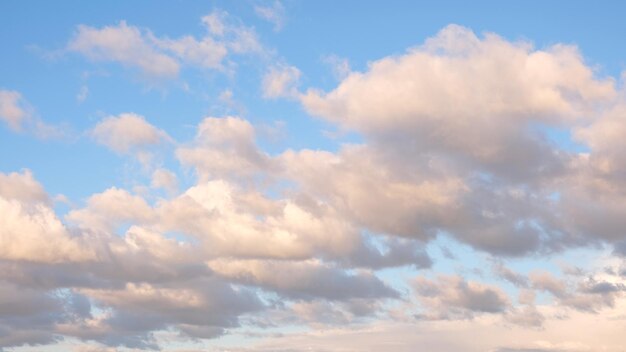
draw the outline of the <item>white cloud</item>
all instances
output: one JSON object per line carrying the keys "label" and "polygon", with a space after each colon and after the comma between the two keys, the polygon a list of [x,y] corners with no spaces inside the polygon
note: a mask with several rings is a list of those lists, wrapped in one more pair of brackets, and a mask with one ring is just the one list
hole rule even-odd
{"label": "white cloud", "polygon": [[159,39],[155,41],[158,47],[171,52],[185,62],[202,67],[215,69],[221,68],[222,63],[228,52],[227,48],[221,43],[217,42],[210,37],[203,37],[200,41],[190,36],[186,36],[176,39]]}
{"label": "white cloud", "polygon": [[121,21],[117,26],[106,26],[100,29],[83,25],[79,26],[73,38],[68,44],[68,49],[82,54],[94,60],[118,62],[128,66],[140,68],[146,75],[157,77],[176,77],[180,69],[180,65],[173,58],[158,51],[150,41],[151,34],[142,32],[139,28],[127,25],[125,21]]}
{"label": "white cloud", "polygon": [[595,105],[608,102],[616,96],[613,79],[598,79],[574,46],[555,45],[543,50],[535,50],[527,43],[509,42],[492,33],[479,38],[471,30],[451,24],[421,45],[402,55],[388,57],[372,62],[365,72],[353,72],[329,93],[310,89],[300,98],[304,107],[312,114],[359,132],[389,148],[404,149],[411,148],[415,154],[442,153],[459,163],[471,162],[488,172],[505,174],[509,177],[552,170],[558,167],[560,157],[531,126],[544,125],[565,126],[593,114]]}
{"label": "white cloud", "polygon": [[64,224],[59,220],[51,207],[51,203],[49,197],[41,185],[33,177],[31,172],[27,170],[22,173],[0,174],[0,213],[3,219],[0,223],[0,259],[12,261],[21,261],[45,263],[53,263],[91,260],[95,259],[95,252],[90,248],[84,246],[84,242],[79,238],[74,238]]}
{"label": "white cloud", "polygon": [[88,229],[113,231],[118,226],[126,222],[135,223],[140,223],[144,221],[148,221],[153,215],[152,209],[143,198],[131,194],[124,190],[113,187],[101,193],[92,195],[87,201],[87,207],[70,211],[65,217],[70,221],[80,226]]}
{"label": "white cloud", "polygon": [[277,0],[272,3],[266,6],[260,5],[256,5],[254,8],[256,14],[261,18],[273,24],[275,31],[280,31],[284,27],[286,20],[286,11],[283,5],[280,1]]}
{"label": "white cloud", "polygon": [[178,190],[178,183],[176,174],[169,170],[160,168],[153,172],[151,182],[151,186],[155,188],[161,188],[167,191],[172,194]]}
{"label": "white cloud", "polygon": [[202,179],[213,177],[223,177],[229,175],[249,176],[266,170],[271,167],[271,159],[255,146],[255,131],[251,124],[247,121],[237,117],[226,116],[221,118],[211,117],[205,118],[199,125],[195,140],[192,145],[180,147],[176,151],[177,158],[185,165],[193,166]]}
{"label": "white cloud", "polygon": [[42,185],[34,179],[32,172],[29,170],[24,170],[20,173],[13,172],[8,174],[0,173],[0,197],[10,200],[12,199],[28,203],[33,203],[38,202],[45,203],[49,202],[49,198]]}
{"label": "white cloud", "polygon": [[90,132],[91,136],[99,143],[104,145],[118,153],[127,153],[137,151],[166,142],[172,141],[167,133],[155,127],[146,121],[144,117],[133,113],[124,113],[117,116],[109,116],[98,123]]}
{"label": "white cloud", "polygon": [[20,92],[5,90],[0,90],[0,117],[12,130],[20,130],[23,122],[27,117],[29,113],[25,109],[23,101]]}
{"label": "white cloud", "polygon": [[262,85],[263,96],[267,98],[291,97],[295,97],[299,94],[297,88],[301,74],[300,70],[293,66],[274,66],[268,71],[263,78]]}
{"label": "white cloud", "polygon": [[[157,349],[178,338],[211,339],[229,331],[257,337],[248,350],[411,351],[418,345],[433,351],[619,351],[626,291],[622,262],[603,273],[564,276],[534,271],[527,275],[504,266],[503,257],[527,255],[544,260],[571,246],[624,244],[625,210],[624,107],[611,79],[599,79],[574,48],[555,44],[542,51],[489,34],[479,38],[466,28],[451,26],[405,54],[374,61],[365,72],[351,72],[346,61],[336,60],[344,77],[332,91],[299,93],[300,70],[286,65],[271,67],[262,84],[265,98],[297,97],[307,110],[341,127],[361,133],[361,143],[340,145],[336,151],[301,149],[269,154],[257,145],[253,123],[236,116],[203,118],[190,141],[176,145],[176,159],[195,173],[194,183],[180,170],[155,167],[131,185],[137,193],[115,186],[87,197],[84,205],[70,208],[62,222],[46,192],[29,171],[0,174],[0,332],[0,347],[52,342],[55,336],[128,349]],[[157,38],[151,32],[124,24],[99,29],[83,26],[68,47],[95,59],[122,63],[156,77],[175,77],[184,64],[220,69],[230,54],[262,51],[255,32],[218,10],[204,17],[206,37]],[[102,119],[88,134],[113,151],[144,158],[172,138],[138,114],[127,113]],[[464,270],[464,255],[476,249],[481,256],[495,257],[492,274],[482,270],[481,279],[442,275],[441,270]],[[26,126],[30,116],[19,93],[3,90],[0,115],[9,125]],[[564,128],[590,149],[581,154],[546,140],[537,125]],[[459,261],[449,258],[433,264],[429,251],[441,237],[461,242]],[[267,327],[293,326],[278,339],[266,334]],[[226,89],[219,99],[232,104],[232,91]]]}
{"label": "white cloud", "polygon": [[127,67],[139,69],[147,78],[166,79],[177,78],[184,65],[213,69],[223,70],[225,62],[229,53],[242,54],[261,54],[265,51],[258,39],[255,31],[251,28],[243,26],[229,16],[228,13],[217,10],[203,17],[202,21],[208,32],[199,38],[189,35],[184,35],[177,38],[157,37],[149,30],[129,25],[123,20],[119,24],[97,28],[84,25],[78,26],[75,35],[67,44],[67,50],[81,54],[94,61],[115,62]]}
{"label": "white cloud", "polygon": [[19,132],[24,131],[32,133],[37,137],[43,139],[64,137],[67,132],[62,131],[59,127],[45,123],[36,115],[34,110],[26,100],[22,96],[20,92],[7,90],[0,90],[0,120],[4,120],[12,130]]}

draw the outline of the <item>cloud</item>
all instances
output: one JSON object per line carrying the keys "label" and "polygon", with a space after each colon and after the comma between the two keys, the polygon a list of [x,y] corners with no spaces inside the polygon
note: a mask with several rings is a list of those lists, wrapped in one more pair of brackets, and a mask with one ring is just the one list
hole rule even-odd
{"label": "cloud", "polygon": [[293,66],[276,66],[278,67],[273,67],[267,72],[263,78],[262,84],[263,96],[267,98],[294,97],[298,95],[297,87],[301,74],[300,70]]}
{"label": "cloud", "polygon": [[[554,45],[538,51],[525,42],[511,42],[490,33],[479,37],[466,28],[452,25],[406,53],[373,61],[363,73],[344,69],[340,84],[328,92],[299,90],[300,70],[287,64],[270,66],[262,83],[265,98],[296,98],[308,112],[359,135],[359,142],[340,144],[335,150],[289,149],[269,154],[256,142],[257,132],[251,122],[237,116],[201,118],[191,139],[174,145],[176,161],[193,176],[175,169],[176,164],[156,165],[132,184],[134,192],[117,185],[87,196],[84,202],[70,203],[64,217],[30,171],[0,174],[0,346],[83,342],[109,348],[160,349],[181,339],[211,339],[230,332],[255,338],[248,350],[411,351],[418,345],[434,351],[461,351],[619,350],[618,332],[623,330],[624,280],[613,263],[613,274],[556,275],[540,271],[518,272],[527,259],[546,261],[569,247],[612,244],[617,255],[623,251],[624,166],[622,134],[623,104],[612,79],[599,79],[573,46]],[[67,48],[99,61],[116,62],[157,78],[175,78],[186,65],[219,70],[229,66],[229,54],[264,54],[255,32],[224,12],[215,11],[202,18],[204,36],[158,37],[148,30],[121,24],[102,28],[80,27]],[[104,118],[88,132],[92,139],[116,152],[142,158],[174,140],[139,114],[125,113]],[[442,274],[473,253],[491,258],[492,272],[481,270],[482,280]],[[14,117],[24,102],[18,92],[6,91],[0,107],[4,120],[23,126],[28,117]],[[572,151],[549,139],[546,127],[568,131],[589,150]],[[456,261],[429,256],[429,250],[441,239],[461,243]],[[520,265],[508,267],[507,257],[518,257]],[[226,103],[233,99],[231,90],[221,90]],[[598,336],[608,336],[604,346],[597,347]],[[281,339],[264,332],[280,329]]]}
{"label": "cloud", "polygon": [[414,289],[420,301],[426,308],[426,312],[419,315],[428,319],[441,319],[472,318],[475,314],[488,313],[499,313],[505,311],[510,304],[509,300],[505,293],[499,288],[495,286],[489,286],[474,282],[468,281],[458,276],[440,276],[436,281],[427,279],[423,277],[418,277],[414,282]]}
{"label": "cloud", "polygon": [[19,346],[25,344],[50,344],[58,339],[54,332],[55,324],[67,321],[69,317],[77,312],[71,308],[67,311],[68,315],[65,315],[63,298],[72,298],[70,297],[60,297],[35,290],[21,287],[3,281],[0,287],[0,332],[0,346],[6,347]]}
{"label": "cloud", "polygon": [[222,67],[222,62],[229,51],[224,44],[216,41],[210,37],[204,37],[200,41],[190,36],[185,36],[177,39],[156,39],[155,42],[158,47],[171,52],[180,59],[187,63],[206,68],[218,69]]}
{"label": "cloud", "polygon": [[239,54],[263,54],[264,50],[254,30],[244,26],[233,19],[225,12],[217,10],[201,18],[206,30],[206,34],[198,38],[190,35],[184,35],[178,38],[160,37],[156,36],[149,30],[130,25],[123,21],[116,25],[111,25],[98,28],[85,25],[78,26],[73,37],[67,44],[67,50],[80,54],[94,61],[118,63],[126,67],[139,69],[145,77],[156,79],[172,79],[178,77],[180,72],[186,65],[208,69],[223,70],[226,59],[230,53]]}
{"label": "cloud", "polygon": [[393,150],[408,149],[416,156],[427,154],[442,154],[460,164],[467,162],[484,171],[511,178],[519,178],[552,173],[563,163],[562,158],[531,126],[536,125],[560,126],[584,117],[597,103],[606,102],[616,96],[612,79],[596,79],[593,70],[585,64],[575,47],[555,45],[544,50],[535,50],[527,43],[508,42],[494,34],[486,34],[481,40],[471,30],[451,24],[420,46],[413,48],[403,55],[388,57],[372,62],[366,72],[353,72],[328,93],[310,89],[300,98],[305,109],[312,114],[364,134],[370,140]]}
{"label": "cloud", "polygon": [[[133,333],[162,329],[171,326],[193,338],[209,338],[222,334],[224,328],[238,326],[237,316],[245,312],[254,311],[262,308],[262,304],[254,294],[244,289],[236,290],[226,283],[207,278],[203,280],[198,280],[189,287],[157,286],[145,283],[141,284],[129,283],[123,289],[117,290],[108,289],[98,290],[87,289],[82,291],[97,302],[116,309],[114,314],[105,318],[96,326],[73,324],[65,327],[66,333],[72,333],[86,337],[93,334],[92,338],[113,346],[121,344],[130,347],[148,347],[151,342],[148,334],[136,342],[131,339]],[[130,335],[125,340],[123,335]]]}
{"label": "cloud", "polygon": [[121,154],[143,150],[148,147],[154,146],[171,140],[167,133],[155,127],[146,121],[143,116],[132,113],[124,113],[117,116],[109,116],[101,121],[90,131],[90,135],[99,143],[104,145],[116,152]]}
{"label": "cloud", "polygon": [[20,92],[5,90],[0,90],[0,117],[12,130],[20,130],[22,125],[23,120],[27,117],[28,113],[23,105],[24,104]]}
{"label": "cloud", "polygon": [[[551,351],[588,352],[602,349],[612,352],[621,351],[622,346],[620,332],[625,322],[600,318],[592,325],[584,314],[576,313],[568,319],[551,318],[543,330],[530,329],[499,324],[494,316],[484,315],[471,320],[453,321],[439,321],[397,322],[379,321],[375,323],[352,326],[338,325],[322,329],[282,333],[278,336],[265,336],[252,343],[242,344],[236,347],[222,345],[221,348],[239,352],[265,352],[276,351],[302,352],[310,350],[329,352],[350,351],[378,352],[391,349],[401,352],[415,351],[415,346],[420,346],[431,351],[451,352],[456,351],[481,352],[488,351]],[[554,312],[543,312],[550,315]],[[598,336],[606,337],[600,340]]]}
{"label": "cloud", "polygon": [[[153,211],[143,198],[131,194],[125,190],[113,187],[101,193],[92,195],[87,201],[87,206],[82,209],[76,209],[69,212],[65,217],[70,221],[82,227],[97,230],[105,230],[112,231],[118,226],[126,222],[134,223],[138,223],[149,220],[153,216]],[[124,208],[119,206],[124,203]]]}
{"label": "cloud", "polygon": [[275,1],[267,6],[257,5],[254,8],[255,13],[261,18],[273,24],[274,26],[274,31],[278,32],[284,27],[286,20],[286,13],[285,9],[283,5],[280,1]]}
{"label": "cloud", "polygon": [[518,287],[528,287],[528,279],[523,275],[515,272],[505,266],[502,262],[496,261],[493,265],[492,269],[497,276],[505,280]]}
{"label": "cloud", "polygon": [[100,29],[84,25],[79,25],[74,36],[67,45],[68,50],[82,54],[93,60],[118,62],[129,67],[136,67],[142,70],[145,75],[157,77],[176,77],[180,69],[178,62],[169,56],[158,51],[150,41],[151,34],[142,32],[139,28],[127,25],[125,21],[121,21],[118,25],[104,27]]}
{"label": "cloud", "polygon": [[74,237],[57,217],[50,205],[49,199],[40,184],[35,181],[30,172],[26,171],[22,174],[0,174],[0,211],[3,215],[3,220],[0,224],[0,259],[12,261],[21,261],[43,263],[78,262],[95,259],[95,252],[90,248],[85,246],[83,239]]}
{"label": "cloud", "polygon": [[176,193],[178,189],[178,182],[176,174],[171,171],[166,169],[161,168],[154,171],[152,175],[151,183],[151,187],[164,189],[171,194]]}
{"label": "cloud", "polygon": [[33,134],[37,137],[42,139],[57,138],[67,135],[59,127],[45,123],[37,116],[33,107],[23,98],[22,94],[16,91],[6,90],[0,89],[0,120],[4,120],[10,129],[16,132],[20,132],[25,131]]}
{"label": "cloud", "polygon": [[237,117],[228,116],[223,118],[207,117],[199,124],[194,142],[190,145],[181,147],[176,150],[176,154],[179,160],[185,165],[193,166],[202,180],[211,177],[222,177],[230,175],[246,176],[265,171],[272,166],[270,158],[255,146],[255,131],[251,124],[247,121]]}
{"label": "cloud", "polygon": [[342,58],[336,55],[329,55],[322,58],[322,61],[330,66],[334,75],[336,79],[341,80],[345,79],[347,77],[351,74],[352,70],[350,66],[349,60],[345,58]]}
{"label": "cloud", "polygon": [[616,283],[604,281],[599,281],[591,277],[575,283],[569,282],[555,277],[549,273],[539,271],[531,273],[529,277],[533,288],[540,290],[546,291],[553,295],[562,306],[572,308],[584,312],[596,313],[602,309],[614,307],[616,299],[622,297],[626,291],[626,286],[622,283]]}
{"label": "cloud", "polygon": [[[221,260],[209,263],[209,267],[218,274],[242,283],[262,287],[290,298],[310,300],[314,298],[321,298],[329,300],[344,300],[352,298],[397,298],[398,293],[378,279],[375,275],[365,272],[354,274],[348,274],[341,270],[315,262],[258,261],[256,260],[244,261]],[[296,276],[299,280],[293,280]]]}
{"label": "cloud", "polygon": [[8,174],[0,173],[0,197],[9,200],[15,200],[22,201],[26,203],[35,203],[37,202],[46,203],[50,201],[48,195],[41,184],[35,180],[31,171],[26,169],[19,173],[13,172]]}

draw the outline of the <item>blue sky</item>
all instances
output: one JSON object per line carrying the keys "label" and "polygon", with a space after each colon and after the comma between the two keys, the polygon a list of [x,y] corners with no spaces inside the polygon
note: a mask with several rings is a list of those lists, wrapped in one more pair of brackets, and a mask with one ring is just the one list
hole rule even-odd
{"label": "blue sky", "polygon": [[15,351],[316,351],[385,351],[411,351],[418,345],[436,351],[553,351],[621,351],[626,312],[626,197],[625,161],[626,99],[623,83],[626,61],[624,5],[619,2],[546,2],[444,1],[433,3],[399,1],[220,1],[0,2],[0,273],[0,350]]}
{"label": "blue sky", "polygon": [[[600,73],[617,77],[625,66],[626,49],[618,44],[626,25],[620,20],[621,6],[618,2],[606,2],[600,7],[577,1],[567,3],[513,2],[508,3],[448,1],[435,5],[393,1],[382,6],[374,2],[351,3],[311,2],[285,2],[290,14],[285,19],[285,30],[273,31],[274,25],[255,16],[254,3],[197,1],[173,2],[137,2],[130,5],[123,2],[88,4],[80,2],[36,3],[8,1],[2,3],[2,41],[5,48],[0,69],[3,87],[20,91],[33,104],[37,114],[49,121],[66,124],[78,134],[103,116],[131,110],[148,117],[175,136],[186,138],[194,133],[189,125],[195,125],[204,115],[228,111],[215,100],[224,89],[231,89],[246,110],[246,118],[256,123],[272,124],[277,120],[286,122],[288,142],[267,144],[269,150],[276,152],[288,147],[336,148],[337,142],[323,137],[319,131],[329,127],[305,114],[295,103],[262,100],[259,81],[263,67],[245,59],[236,77],[226,77],[220,73],[189,70],[181,74],[181,81],[153,84],[142,79],[138,73],[113,64],[91,62],[63,50],[79,23],[99,27],[124,21],[139,28],[148,28],[156,34],[174,37],[185,34],[202,35],[203,29],[199,17],[216,9],[227,11],[242,23],[255,29],[262,43],[276,53],[275,59],[297,66],[303,73],[302,85],[328,89],[336,84],[331,67],[323,59],[332,55],[348,60],[353,69],[364,70],[368,62],[390,55],[398,55],[419,44],[448,24],[454,23],[469,27],[478,33],[490,31],[512,40],[529,40],[539,49],[557,42],[578,45],[588,64],[599,67]],[[105,171],[120,163],[114,156],[78,138],[71,142],[27,141],[3,128],[1,168],[6,171],[28,167],[46,178],[41,180],[55,191],[84,197],[95,189],[112,185],[120,181],[114,174]],[[81,173],[82,184],[69,183],[57,170],[66,168],[95,158],[100,162],[87,168],[76,168],[75,172]],[[78,103],[76,98],[82,87],[89,87],[88,99]],[[182,82],[189,84],[195,94],[188,94],[181,87]],[[65,156],[57,158],[45,152]],[[19,145],[19,156],[14,152]]]}

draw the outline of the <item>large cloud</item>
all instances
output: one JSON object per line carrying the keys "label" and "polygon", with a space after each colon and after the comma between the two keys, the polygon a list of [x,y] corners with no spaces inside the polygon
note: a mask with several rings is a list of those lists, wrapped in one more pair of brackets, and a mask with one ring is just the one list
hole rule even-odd
{"label": "large cloud", "polygon": [[[202,339],[217,337],[230,330],[289,325],[325,326],[339,344],[333,345],[320,336],[295,333],[278,342],[270,338],[255,350],[314,349],[411,350],[419,341],[434,350],[458,350],[475,339],[473,326],[479,326],[484,339],[467,350],[575,350],[553,338],[546,344],[536,343],[542,327],[553,330],[565,312],[575,318],[566,325],[573,329],[589,314],[595,314],[609,332],[607,311],[623,312],[624,274],[591,274],[586,278],[566,278],[535,270],[526,275],[506,267],[510,256],[553,254],[571,246],[604,243],[616,244],[616,253],[622,252],[626,161],[623,157],[624,104],[611,79],[599,79],[573,46],[556,45],[537,51],[528,43],[510,42],[491,33],[479,38],[468,29],[450,25],[425,43],[401,55],[374,61],[365,72],[350,72],[336,88],[326,93],[312,89],[301,95],[296,88],[301,72],[292,66],[278,66],[264,78],[265,97],[297,97],[307,111],[364,137],[359,144],[343,144],[335,151],[303,149],[270,154],[258,147],[253,124],[237,116],[207,117],[200,121],[193,139],[175,146],[175,156],[182,167],[191,169],[196,179],[176,173],[171,165],[148,169],[152,188],[139,184],[132,190],[112,186],[71,207],[63,217],[56,214],[53,201],[29,171],[0,175],[0,345],[45,344],[66,336],[107,345],[142,349],[161,348],[157,333]],[[160,37],[124,23],[102,28],[80,27],[68,48],[97,60],[112,61],[136,68],[153,77],[175,77],[183,64],[222,69],[228,53],[259,53],[263,51],[252,29],[230,23],[227,14],[217,11],[203,18],[206,36]],[[119,153],[143,157],[171,137],[138,114],[105,117],[89,133],[96,141]],[[452,238],[494,257],[494,276],[513,285],[501,287],[489,282],[436,272],[447,264],[434,263],[426,248],[440,237]],[[375,319],[396,320],[392,329],[410,329],[414,344],[368,342],[369,335],[381,337],[388,327]],[[10,124],[20,124],[19,93],[3,91],[0,116]],[[589,149],[581,153],[549,140],[546,128],[564,129]],[[337,324],[360,324],[363,343]],[[514,329],[521,342],[513,345],[503,339],[503,328]],[[461,333],[458,342],[445,338],[450,328]],[[577,342],[577,336],[560,331],[557,335]],[[167,198],[153,190],[159,187],[170,191]],[[407,270],[411,279],[396,274]],[[415,270],[426,269],[415,280]]]}
{"label": "large cloud", "polygon": [[535,50],[527,43],[511,43],[493,34],[488,34],[482,39],[466,28],[450,25],[424,44],[400,56],[383,58],[370,64],[366,73],[353,72],[333,90],[327,93],[311,90],[301,96],[302,103],[309,112],[364,134],[384,147],[417,155],[444,154],[443,158],[462,164],[468,162],[482,170],[515,179],[554,173],[562,166],[564,156],[552,148],[536,130],[539,125],[561,126],[581,118],[593,110],[594,105],[615,97],[613,81],[596,79],[592,70],[585,64],[575,47],[556,45],[543,50]]}

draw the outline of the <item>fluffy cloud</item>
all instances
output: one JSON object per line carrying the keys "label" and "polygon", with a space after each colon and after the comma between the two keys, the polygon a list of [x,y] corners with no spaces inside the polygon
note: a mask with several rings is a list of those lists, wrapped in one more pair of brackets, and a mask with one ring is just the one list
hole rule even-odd
{"label": "fluffy cloud", "polygon": [[198,126],[195,142],[190,145],[177,148],[176,155],[184,165],[193,166],[201,179],[207,179],[213,177],[244,176],[249,176],[265,171],[272,166],[270,158],[255,146],[255,130],[249,122],[237,117],[228,117],[219,118],[213,117],[205,118]]}
{"label": "fluffy cloud", "polygon": [[[86,208],[74,210],[67,214],[66,218],[70,221],[84,228],[112,231],[118,226],[126,222],[139,222],[146,221],[153,216],[152,209],[143,198],[131,194],[125,190],[115,188],[111,188],[101,193],[92,195],[88,200]],[[124,207],[119,206],[124,203]]]}
{"label": "fluffy cloud", "polygon": [[[465,136],[468,143],[478,142],[470,132],[478,132],[492,122],[515,123],[530,119],[542,122],[558,122],[567,118],[578,117],[590,104],[614,96],[613,82],[609,80],[597,80],[574,47],[556,45],[543,51],[535,50],[527,43],[511,43],[493,34],[487,34],[482,40],[467,28],[450,25],[418,47],[403,55],[385,58],[371,63],[367,72],[350,74],[333,92],[325,93],[312,90],[302,97],[303,103],[312,113],[367,133],[384,133],[410,127],[407,133],[434,123],[441,124],[441,128],[425,129],[427,140],[438,137],[442,138],[441,143],[453,145],[461,142],[450,138]],[[487,137],[496,138],[491,129],[483,132]],[[478,153],[481,147],[478,143],[474,147]]]}
{"label": "fluffy cloud", "polygon": [[223,69],[225,59],[229,53],[244,54],[250,53],[259,54],[264,51],[253,29],[244,26],[231,19],[226,12],[216,11],[202,18],[202,23],[206,26],[207,33],[200,38],[188,35],[173,39],[166,37],[157,37],[149,30],[129,25],[123,20],[119,24],[97,28],[84,25],[78,26],[73,38],[67,43],[67,50],[81,54],[94,61],[115,62],[131,68],[138,68],[146,77],[161,79],[176,78],[184,64],[203,68],[216,69]]}
{"label": "fluffy cloud", "polygon": [[528,43],[511,43],[493,34],[488,34],[482,39],[466,28],[450,25],[424,44],[400,56],[383,58],[370,64],[367,72],[352,72],[333,90],[327,93],[311,90],[301,96],[302,104],[310,113],[363,133],[386,148],[409,150],[415,155],[442,154],[460,164],[470,162],[482,170],[511,178],[519,178],[553,173],[563,165],[563,156],[545,141],[533,126],[542,125],[559,126],[583,117],[592,110],[596,103],[607,101],[615,96],[613,81],[596,79],[592,70],[584,62],[575,47],[556,45],[545,50],[533,50]]}
{"label": "fluffy cloud", "polygon": [[151,34],[142,32],[139,28],[127,25],[125,21],[121,21],[117,26],[106,26],[100,29],[84,25],[78,26],[76,33],[68,45],[69,50],[80,53],[94,60],[118,62],[128,66],[140,68],[146,75],[160,77],[169,77],[176,76],[180,68],[179,63],[171,57],[156,50],[149,40]]}
{"label": "fluffy cloud", "polygon": [[[435,350],[515,351],[592,349],[594,338],[574,334],[591,313],[608,333],[623,330],[624,284],[621,264],[610,274],[559,276],[535,270],[527,276],[505,266],[504,257],[554,255],[571,246],[612,243],[617,254],[623,252],[624,205],[626,163],[623,158],[624,104],[611,79],[599,79],[573,46],[556,45],[540,50],[490,34],[480,38],[467,29],[453,25],[404,54],[375,61],[363,72],[344,70],[340,85],[328,92],[311,89],[302,94],[297,88],[301,71],[288,65],[270,67],[262,83],[265,98],[297,98],[308,112],[361,135],[361,143],[340,145],[335,151],[304,149],[267,153],[256,144],[256,131],[250,122],[237,116],[207,117],[200,121],[193,139],[175,145],[175,159],[194,176],[155,165],[133,191],[113,186],[73,206],[61,219],[48,195],[30,172],[0,174],[0,345],[45,344],[67,337],[114,347],[161,349],[158,334],[196,339],[214,338],[233,330],[253,335],[261,328],[286,325],[322,328],[335,339],[331,343],[318,331],[288,334],[281,341],[262,336],[256,350],[412,350],[416,344]],[[176,77],[184,65],[222,70],[231,53],[263,54],[256,33],[217,10],[202,18],[205,36],[161,37],[124,23],[99,29],[81,25],[67,48],[96,60],[117,62],[159,78]],[[105,117],[89,132],[93,139],[116,152],[141,157],[160,144],[172,142],[168,134],[134,113]],[[489,278],[509,282],[507,288],[438,272],[451,262],[434,263],[427,248],[441,238],[458,241],[493,258]],[[0,116],[14,128],[23,122],[20,93],[1,91]],[[576,152],[548,139],[547,127],[567,130],[589,150]],[[555,335],[546,342],[539,329],[550,329]],[[258,14],[273,20],[268,8],[257,7]],[[390,341],[387,332],[403,330]],[[450,331],[458,332],[458,340],[448,338]],[[557,323],[567,325],[568,331],[559,330]],[[339,328],[358,321],[358,327]],[[605,351],[618,345],[610,340]]]}
{"label": "fluffy cloud", "polygon": [[16,200],[23,201],[27,203],[42,202],[48,202],[48,196],[41,184],[35,180],[31,171],[29,170],[24,170],[20,173],[15,172],[7,174],[0,173],[0,197],[10,200]]}
{"label": "fluffy cloud", "polygon": [[79,238],[75,238],[58,218],[50,206],[48,197],[40,184],[34,179],[28,170],[23,173],[0,174],[0,211],[4,220],[0,223],[0,259],[12,261],[24,261],[49,263],[82,261],[95,259],[95,253],[89,248],[84,248],[84,242]]}
{"label": "fluffy cloud", "polygon": [[90,132],[90,133],[97,142],[106,146],[118,153],[128,153],[132,151],[137,151],[150,146],[153,146],[165,141],[171,141],[171,138],[163,131],[155,127],[146,121],[144,117],[133,113],[124,113],[117,116],[109,116],[98,123]]}

